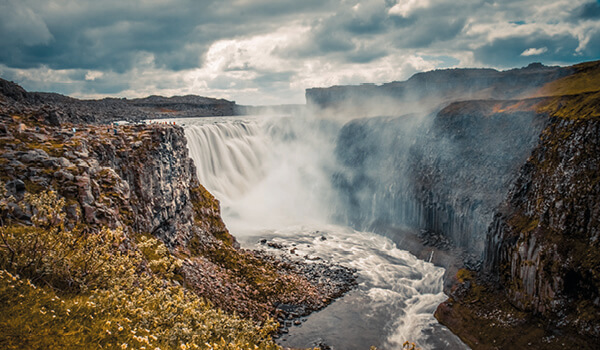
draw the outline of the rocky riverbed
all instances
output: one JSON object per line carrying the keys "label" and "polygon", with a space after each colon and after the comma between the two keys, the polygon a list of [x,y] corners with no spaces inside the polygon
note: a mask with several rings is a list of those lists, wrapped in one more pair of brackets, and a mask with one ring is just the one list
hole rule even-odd
{"label": "rocky riverbed", "polygon": [[[297,250],[295,246],[288,246],[275,242],[263,239],[259,242],[264,246],[279,250],[279,254],[273,254],[266,250],[260,250],[256,253],[262,258],[272,262],[283,269],[290,270],[308,280],[310,284],[319,286],[319,291],[325,296],[321,299],[321,303],[289,304],[277,304],[276,311],[277,320],[280,325],[279,332],[282,334],[288,333],[288,329],[293,326],[300,326],[305,319],[304,317],[315,311],[320,309],[352,289],[357,285],[357,280],[356,269],[345,267],[338,264],[334,264],[321,262],[319,257],[307,255],[301,256],[297,254]],[[321,239],[325,240],[324,235]]]}

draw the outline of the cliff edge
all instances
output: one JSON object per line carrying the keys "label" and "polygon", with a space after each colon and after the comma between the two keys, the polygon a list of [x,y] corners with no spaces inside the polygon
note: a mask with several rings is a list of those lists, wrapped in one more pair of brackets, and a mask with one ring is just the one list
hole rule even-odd
{"label": "cliff edge", "polygon": [[[27,102],[27,91],[10,84],[0,93],[0,239],[0,298],[2,303],[0,322],[0,344],[9,348],[23,347],[58,348],[88,346],[92,343],[105,347],[118,346],[177,348],[210,345],[214,348],[256,346],[262,349],[278,348],[270,337],[279,326],[274,320],[293,312],[296,318],[323,307],[352,287],[355,278],[351,270],[336,266],[279,260],[263,253],[241,249],[221,219],[219,203],[198,181],[193,161],[189,158],[185,136],[182,127],[166,124],[112,126],[64,122],[63,116],[69,114],[59,105],[38,105]],[[35,324],[48,335],[41,337],[27,330]],[[314,279],[315,271],[331,277]],[[47,320],[50,310],[60,317]]]}

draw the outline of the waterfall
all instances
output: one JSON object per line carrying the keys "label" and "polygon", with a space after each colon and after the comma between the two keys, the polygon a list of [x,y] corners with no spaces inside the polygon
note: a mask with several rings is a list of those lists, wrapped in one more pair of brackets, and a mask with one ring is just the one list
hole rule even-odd
{"label": "waterfall", "polygon": [[239,236],[259,228],[277,227],[303,223],[328,222],[335,202],[328,168],[333,164],[333,148],[336,132],[332,132],[319,121],[301,120],[288,117],[255,118],[205,118],[187,121],[185,130],[191,157],[196,164],[199,181],[221,202],[224,218],[230,228]]}
{"label": "waterfall", "polygon": [[[311,256],[358,269],[359,287],[327,308],[308,317],[301,327],[291,327],[285,345],[302,348],[309,347],[319,338],[337,348],[362,349],[374,345],[391,349],[400,348],[405,340],[417,342],[422,349],[452,348],[461,349],[465,347],[460,340],[434,319],[433,314],[438,304],[447,299],[442,290],[444,269],[417,259],[409,253],[401,250],[389,239],[372,233],[356,231],[346,226],[334,224],[337,215],[348,207],[335,184],[335,176],[345,169],[339,164],[336,148],[342,122],[293,117],[265,118],[242,117],[183,119],[190,155],[196,164],[199,181],[221,201],[223,220],[244,247],[265,249],[256,243],[261,239],[271,240],[294,249],[299,256]],[[373,203],[381,201],[373,192]],[[369,217],[378,214],[370,211]]]}
{"label": "waterfall", "polygon": [[233,120],[224,122],[208,122],[204,124],[193,124],[185,129],[189,149],[197,167],[197,174],[200,182],[210,190],[216,197],[225,202],[229,202],[243,195],[265,176],[265,170],[269,147],[268,140],[262,133],[258,123],[245,121]]}

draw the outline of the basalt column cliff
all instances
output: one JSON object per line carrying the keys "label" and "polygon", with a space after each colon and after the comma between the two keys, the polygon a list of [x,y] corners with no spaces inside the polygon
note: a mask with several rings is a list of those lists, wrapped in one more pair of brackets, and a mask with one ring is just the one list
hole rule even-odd
{"label": "basalt column cliff", "polygon": [[550,349],[565,343],[591,349],[600,335],[599,250],[600,183],[599,179],[600,62],[591,62],[569,67],[549,67],[533,64],[525,68],[502,72],[487,70],[455,70],[420,73],[406,82],[307,90],[308,105],[355,118],[344,126],[338,138],[337,155],[342,169],[332,177],[344,203],[338,217],[357,227],[366,227],[392,237],[402,247],[404,236],[388,227],[402,227],[420,230],[423,243],[446,249],[459,248],[468,259],[453,281],[459,282],[450,291],[450,300],[439,307],[437,317],[473,348],[497,348],[531,346]]}

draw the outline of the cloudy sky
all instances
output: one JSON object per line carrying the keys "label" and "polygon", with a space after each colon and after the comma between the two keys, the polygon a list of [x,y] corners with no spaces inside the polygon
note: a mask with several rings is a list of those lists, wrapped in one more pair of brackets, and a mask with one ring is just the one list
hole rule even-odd
{"label": "cloudy sky", "polygon": [[531,62],[564,65],[600,59],[600,0],[270,0],[0,0],[0,77],[17,82],[29,90],[57,92],[77,97],[94,98],[109,96],[136,97],[158,94],[166,96],[192,94],[225,98],[244,104],[304,103],[304,88],[370,82],[379,83],[406,79],[416,72],[441,68],[464,67],[489,67],[504,69],[524,66]]}

